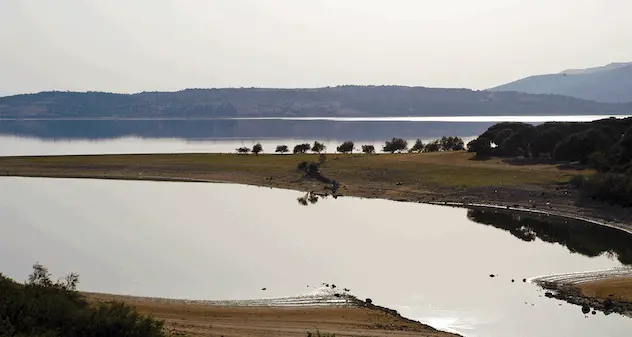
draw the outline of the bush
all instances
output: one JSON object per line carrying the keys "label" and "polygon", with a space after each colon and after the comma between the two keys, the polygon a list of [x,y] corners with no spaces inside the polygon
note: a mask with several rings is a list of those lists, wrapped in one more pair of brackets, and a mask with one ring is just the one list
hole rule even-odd
{"label": "bush", "polygon": [[469,152],[475,152],[477,157],[483,157],[491,155],[492,153],[491,141],[487,138],[483,136],[479,136],[479,137],[469,142],[467,146]]}
{"label": "bush", "polygon": [[440,140],[435,140],[431,142],[430,142],[424,147],[424,151],[427,152],[436,152],[440,151],[442,146],[441,145],[439,141]]}
{"label": "bush", "polygon": [[406,150],[408,146],[408,144],[406,140],[399,138],[392,138],[392,140],[388,141],[386,141],[382,151],[385,152],[391,152],[389,153],[400,152]]}
{"label": "bush", "polygon": [[318,153],[324,152],[326,150],[326,146],[324,144],[317,141],[315,141],[311,149],[313,152]]}
{"label": "bush", "polygon": [[258,143],[254,145],[252,149],[252,154],[253,152],[256,156],[257,155],[261,152],[263,152],[263,148],[261,144],[259,143]]}
{"label": "bush", "polygon": [[0,336],[80,336],[94,337],[101,336],[127,336],[150,337],[165,336],[162,322],[136,313],[132,308],[120,303],[114,303],[102,304],[96,307],[90,306],[75,288],[78,281],[78,274],[69,274],[64,281],[53,283],[47,269],[39,264],[35,264],[29,280],[26,284],[20,284],[0,274]]}
{"label": "bush", "polygon": [[553,152],[553,157],[557,160],[580,161],[583,163],[587,162],[588,155],[597,151],[605,151],[610,145],[610,138],[604,133],[595,129],[590,129],[586,131],[571,134],[560,141],[556,145]]}
{"label": "bush", "polygon": [[627,206],[632,206],[632,178],[629,174],[613,173],[599,173],[594,176],[589,178],[585,178],[581,183],[580,187],[583,196],[601,200],[609,203],[629,207]]}
{"label": "bush", "polygon": [[251,150],[247,147],[241,147],[237,149],[236,150],[238,154],[246,154],[250,152]]}
{"label": "bush", "polygon": [[460,151],[465,149],[464,145],[464,141],[461,138],[457,137],[447,137],[443,136],[439,141],[439,142],[441,146],[441,150],[446,151]]}
{"label": "bush", "polygon": [[337,152],[344,153],[348,153],[352,152],[355,146],[353,142],[351,141],[346,141],[337,147]]}
{"label": "bush", "polygon": [[289,152],[289,149],[287,145],[278,145],[275,150],[276,153],[285,153]]}
{"label": "bush", "polygon": [[307,143],[302,143],[304,144],[299,144],[294,147],[293,152],[295,154],[301,154],[305,153],[310,150],[311,146]]}
{"label": "bush", "polygon": [[419,153],[423,151],[424,150],[424,146],[423,142],[419,139],[416,140],[416,141],[409,151],[411,153]]}
{"label": "bush", "polygon": [[363,153],[368,154],[374,154],[375,152],[375,147],[372,145],[362,145],[362,147],[361,148]]}

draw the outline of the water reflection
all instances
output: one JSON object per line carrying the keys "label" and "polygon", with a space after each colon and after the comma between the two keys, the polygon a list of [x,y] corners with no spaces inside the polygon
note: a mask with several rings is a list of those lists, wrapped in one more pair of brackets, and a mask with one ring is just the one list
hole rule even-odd
{"label": "water reflection", "polygon": [[618,230],[607,227],[594,225],[583,221],[556,217],[539,214],[519,213],[497,210],[470,209],[467,213],[468,218],[478,223],[489,225],[509,232],[518,239],[529,242],[533,242],[537,239],[550,243],[558,243],[564,246],[571,252],[590,257],[595,257],[603,255],[618,259],[622,264],[632,265],[632,235],[627,235]]}
{"label": "water reflection", "polygon": [[0,134],[43,139],[85,139],[98,140],[125,137],[195,139],[229,138],[280,138],[364,140],[369,139],[389,139],[394,136],[415,139],[421,137],[430,139],[448,135],[465,137],[479,134],[495,123],[491,122],[442,122],[430,121],[416,122],[384,121],[343,121],[321,120],[1,120],[0,125]]}

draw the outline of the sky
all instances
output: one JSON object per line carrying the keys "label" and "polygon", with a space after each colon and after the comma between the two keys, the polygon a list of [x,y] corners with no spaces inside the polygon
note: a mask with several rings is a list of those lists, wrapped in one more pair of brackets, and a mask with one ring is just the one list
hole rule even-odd
{"label": "sky", "polygon": [[369,85],[400,85],[484,89],[535,74],[556,73],[569,68],[582,68],[632,60],[632,1],[628,0],[172,0],[0,0],[0,95],[56,90],[124,92],[169,91],[190,88],[235,87],[318,87],[348,84]]}

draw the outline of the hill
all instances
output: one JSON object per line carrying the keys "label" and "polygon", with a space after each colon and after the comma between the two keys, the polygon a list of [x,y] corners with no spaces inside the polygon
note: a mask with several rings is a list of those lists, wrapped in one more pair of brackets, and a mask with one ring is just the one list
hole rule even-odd
{"label": "hill", "polygon": [[555,74],[541,75],[533,76],[522,79],[490,89],[492,91],[514,91],[535,94],[552,94],[568,96],[583,99],[604,102],[618,103],[627,102],[632,102],[632,62],[628,63],[612,63],[606,66],[583,69],[571,69]]}
{"label": "hill", "polygon": [[311,89],[263,89],[259,88],[189,89],[176,92],[146,92],[135,94],[121,94],[98,92],[48,92],[0,97],[0,115],[4,118],[199,118],[230,117],[302,117],[325,116],[350,117],[424,116],[509,115],[566,115],[589,114],[629,114],[632,110],[632,104],[620,104],[602,103],[555,95],[536,95],[513,92],[497,92],[417,87],[389,86],[340,86]]}

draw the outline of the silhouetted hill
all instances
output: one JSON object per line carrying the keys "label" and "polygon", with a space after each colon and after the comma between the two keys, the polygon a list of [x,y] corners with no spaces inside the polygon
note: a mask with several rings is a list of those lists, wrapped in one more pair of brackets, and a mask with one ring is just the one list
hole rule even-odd
{"label": "silhouetted hill", "polygon": [[557,74],[553,74],[533,76],[522,79],[490,89],[493,91],[514,91],[535,94],[551,94],[562,95],[594,101],[615,103],[632,102],[632,62],[630,63],[614,63],[601,67],[582,69],[569,69]]}
{"label": "silhouetted hill", "polygon": [[118,94],[98,92],[50,92],[0,97],[0,113],[3,118],[180,118],[247,117],[294,117],[327,116],[352,117],[395,116],[530,115],[625,114],[632,113],[632,104],[608,104],[555,95],[535,95],[513,92],[474,91],[467,89],[444,89],[417,87],[387,86],[342,86],[312,89],[263,89],[253,88],[231,89],[189,89],[176,92],[146,92],[135,94]]}

